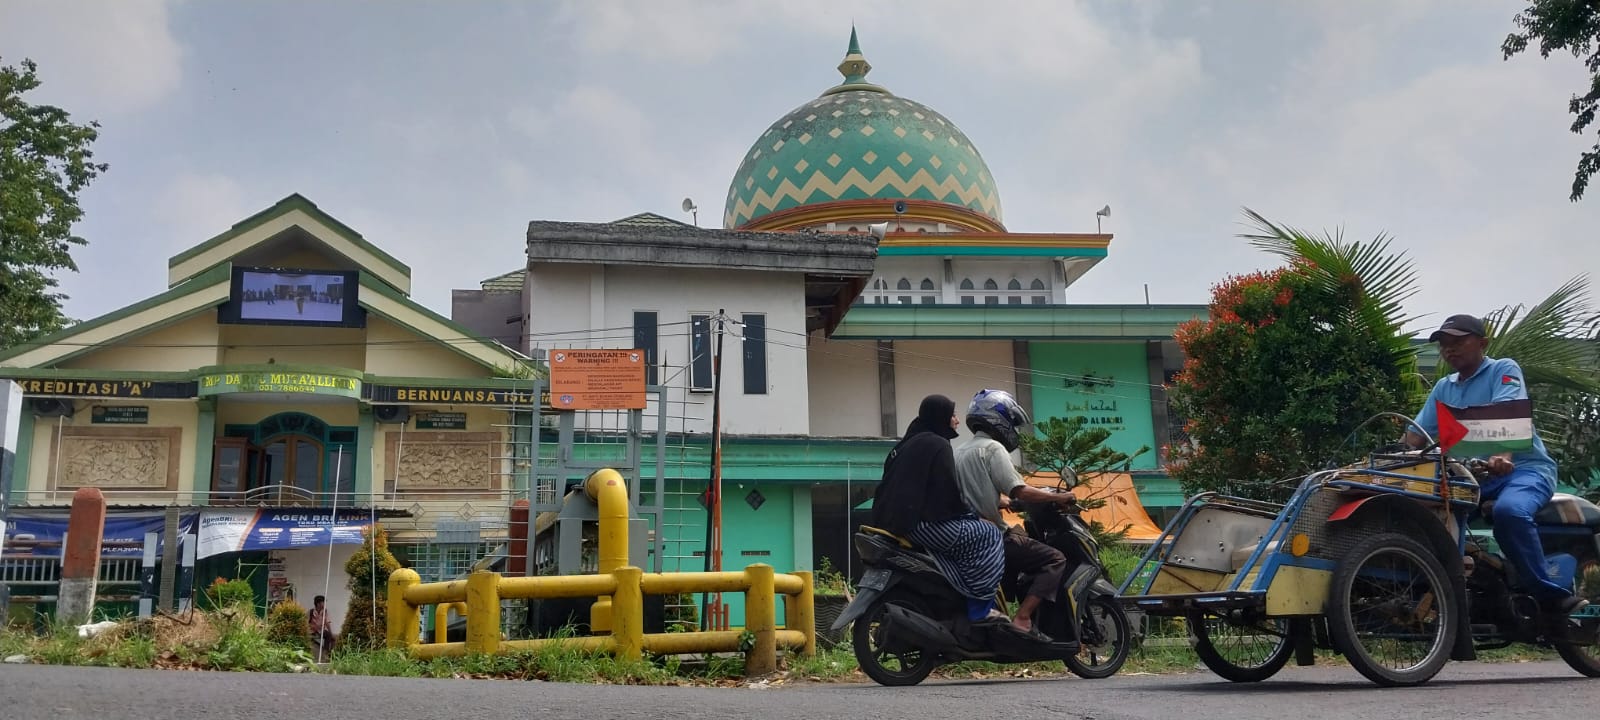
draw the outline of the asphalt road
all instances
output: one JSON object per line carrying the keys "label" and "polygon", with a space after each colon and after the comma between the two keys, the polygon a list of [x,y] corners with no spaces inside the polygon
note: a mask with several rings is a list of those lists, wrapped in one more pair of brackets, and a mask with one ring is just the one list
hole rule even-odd
{"label": "asphalt road", "polygon": [[1391,718],[1513,718],[1525,720],[1589,718],[1600,704],[1600,680],[1584,679],[1560,663],[1498,664],[1457,663],[1423,688],[1377,689],[1347,667],[1287,668],[1272,680],[1256,685],[1230,685],[1205,672],[1184,675],[1120,676],[1105,680],[1056,679],[926,683],[912,688],[885,688],[868,684],[805,684],[794,686],[732,689],[574,685],[536,682],[400,679],[346,676],[176,672],[0,664],[0,718],[23,720],[154,718],[272,719],[415,718],[584,718],[836,718],[950,720],[970,718],[1064,718],[1106,720],[1197,718],[1293,720]]}

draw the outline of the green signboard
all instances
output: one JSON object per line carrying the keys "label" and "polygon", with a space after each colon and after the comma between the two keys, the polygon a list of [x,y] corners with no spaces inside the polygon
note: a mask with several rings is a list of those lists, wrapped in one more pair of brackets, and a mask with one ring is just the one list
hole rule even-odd
{"label": "green signboard", "polygon": [[1058,343],[1034,342],[1029,345],[1034,388],[1032,415],[1036,421],[1052,417],[1083,418],[1085,428],[1098,428],[1111,431],[1105,446],[1131,455],[1143,445],[1150,450],[1132,462],[1132,470],[1157,469],[1158,450],[1155,445],[1148,365],[1144,343]]}
{"label": "green signboard", "polygon": [[91,424],[148,424],[149,409],[145,406],[95,406],[91,412]]}
{"label": "green signboard", "polygon": [[219,373],[201,376],[198,381],[198,392],[201,397],[237,393],[279,393],[329,395],[358,399],[361,395],[361,381],[357,378],[321,373],[283,372],[252,372]]}
{"label": "green signboard", "polygon": [[453,412],[431,412],[427,413],[419,413],[416,418],[416,429],[421,430],[465,430],[467,425],[467,417],[465,413]]}

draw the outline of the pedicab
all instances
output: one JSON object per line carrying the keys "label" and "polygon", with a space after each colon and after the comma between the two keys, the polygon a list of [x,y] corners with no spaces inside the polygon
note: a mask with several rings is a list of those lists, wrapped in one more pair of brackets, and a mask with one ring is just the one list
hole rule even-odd
{"label": "pedicab", "polygon": [[1284,504],[1205,492],[1189,499],[1118,589],[1124,606],[1154,617],[1183,618],[1197,656],[1213,673],[1233,682],[1257,682],[1275,675],[1293,655],[1299,665],[1312,665],[1316,648],[1335,650],[1366,678],[1381,686],[1419,685],[1434,677],[1449,660],[1474,661],[1479,651],[1521,643],[1552,647],[1575,671],[1600,678],[1600,508],[1579,497],[1559,493],[1535,515],[1550,578],[1585,596],[1592,603],[1569,616],[1548,617],[1517,585],[1513,566],[1495,550],[1490,533],[1469,528],[1469,516],[1480,504],[1480,480],[1488,478],[1482,462],[1454,460],[1432,446],[1426,450],[1376,451],[1354,464],[1307,474]]}

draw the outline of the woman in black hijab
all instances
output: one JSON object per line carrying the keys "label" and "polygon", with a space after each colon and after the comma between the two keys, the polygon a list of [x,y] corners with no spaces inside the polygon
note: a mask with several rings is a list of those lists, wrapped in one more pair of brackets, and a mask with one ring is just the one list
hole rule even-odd
{"label": "woman in black hijab", "polygon": [[920,403],[919,414],[886,459],[883,478],[875,494],[872,512],[873,525],[904,537],[929,550],[954,587],[968,598],[968,615],[973,621],[987,617],[1006,618],[995,607],[995,591],[1004,570],[1003,542],[999,529],[967,508],[959,490],[950,440],[958,436],[955,403],[944,395],[929,395]]}

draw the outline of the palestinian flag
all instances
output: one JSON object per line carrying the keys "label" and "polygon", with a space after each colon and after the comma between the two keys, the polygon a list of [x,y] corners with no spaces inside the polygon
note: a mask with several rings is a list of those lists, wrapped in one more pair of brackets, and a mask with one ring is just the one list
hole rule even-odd
{"label": "palestinian flag", "polygon": [[1500,453],[1524,451],[1532,448],[1534,432],[1531,399],[1522,399],[1466,408],[1453,408],[1441,402],[1437,403],[1440,448],[1444,451],[1460,457],[1484,457]]}

